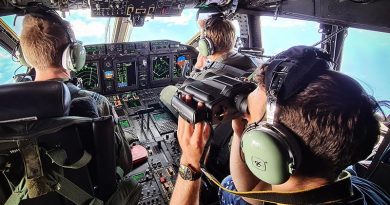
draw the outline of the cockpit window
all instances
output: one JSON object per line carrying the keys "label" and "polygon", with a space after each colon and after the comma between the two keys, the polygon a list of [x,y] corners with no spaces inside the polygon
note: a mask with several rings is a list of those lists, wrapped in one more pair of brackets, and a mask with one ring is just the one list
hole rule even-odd
{"label": "cockpit window", "polygon": [[[12,58],[11,54],[4,49],[4,48],[0,46],[0,84],[11,83],[12,83],[13,78],[15,70],[16,71],[17,72],[15,74],[21,73],[26,71],[26,69],[25,67],[21,67],[20,69],[20,63],[15,60],[17,59]],[[19,69],[17,71],[16,70],[18,67]]]}
{"label": "cockpit window", "polygon": [[[350,28],[344,44],[341,66],[341,71],[358,80],[368,93],[368,94],[372,95],[378,100],[390,100],[390,67],[389,69],[390,61],[390,34],[388,33],[377,32],[359,29]],[[390,114],[390,110],[385,110],[386,114]]]}
{"label": "cockpit window", "polygon": [[[11,54],[6,50],[2,47],[0,45],[0,84],[11,83],[13,82],[13,78],[14,74],[22,73],[26,71],[27,68],[23,67],[19,67],[21,66],[17,59],[13,58]],[[19,35],[21,28],[20,26],[13,26],[14,19],[15,15],[11,15],[7,16],[4,16],[0,18]],[[19,20],[15,21],[19,23]]]}
{"label": "cockpit window", "polygon": [[287,49],[292,46],[299,45],[305,45],[309,46],[314,44],[321,40],[321,35],[318,31],[319,27],[319,23],[315,22],[299,20],[283,18],[278,17],[275,21],[273,17],[265,16],[261,16],[261,25],[262,45],[264,49],[264,55],[274,55],[282,51]]}
{"label": "cockpit window", "polygon": [[143,27],[134,27],[130,39],[132,41],[162,40],[163,39],[178,41],[182,43],[185,43],[199,31],[198,25],[196,19],[197,9],[184,9],[181,16],[169,17],[155,17],[154,19],[148,18],[146,19]]}
{"label": "cockpit window", "polygon": [[95,17],[91,17],[91,11],[87,9],[82,10],[74,10],[70,11],[70,13],[66,15],[65,20],[69,21],[71,25],[77,39],[78,40],[82,41],[84,45],[92,44],[105,43],[110,34],[110,29],[114,22],[114,18]]}

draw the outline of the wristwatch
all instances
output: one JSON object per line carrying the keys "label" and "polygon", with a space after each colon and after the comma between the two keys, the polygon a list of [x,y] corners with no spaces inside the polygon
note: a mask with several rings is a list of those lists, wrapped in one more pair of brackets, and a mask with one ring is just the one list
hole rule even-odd
{"label": "wristwatch", "polygon": [[185,180],[194,181],[200,178],[201,176],[201,172],[194,171],[194,170],[190,165],[186,165],[180,164],[179,171],[180,176]]}

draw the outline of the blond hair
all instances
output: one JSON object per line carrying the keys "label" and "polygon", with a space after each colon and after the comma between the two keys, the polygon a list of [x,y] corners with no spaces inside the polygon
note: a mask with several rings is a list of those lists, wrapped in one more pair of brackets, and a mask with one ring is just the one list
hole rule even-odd
{"label": "blond hair", "polygon": [[23,26],[20,38],[20,42],[23,54],[28,63],[32,66],[37,69],[45,69],[49,67],[62,67],[61,63],[62,59],[62,54],[65,48],[69,41],[67,34],[63,26],[58,23],[50,21],[46,19],[27,14],[24,18],[23,22]]}
{"label": "blond hair", "polygon": [[233,49],[235,42],[236,38],[235,29],[232,23],[228,20],[221,18],[217,17],[215,18],[211,18],[206,21],[205,30],[205,35],[212,41],[214,46],[214,50],[217,52],[227,52]]}

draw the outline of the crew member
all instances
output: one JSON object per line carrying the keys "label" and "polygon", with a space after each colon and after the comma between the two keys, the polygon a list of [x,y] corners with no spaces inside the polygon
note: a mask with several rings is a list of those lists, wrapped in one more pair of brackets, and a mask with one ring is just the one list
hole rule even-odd
{"label": "crew member", "polygon": [[222,73],[215,70],[206,70],[213,67],[212,62],[219,62],[223,64],[228,65],[247,72],[253,72],[258,67],[260,62],[256,59],[251,58],[234,51],[234,47],[236,40],[236,35],[234,26],[231,21],[226,19],[223,14],[219,13],[211,15],[208,19],[198,21],[201,32],[201,36],[198,44],[199,54],[193,71],[191,77],[197,79],[202,79],[207,76],[208,72],[218,73],[218,75],[225,74],[230,74],[228,73]]}
{"label": "crew member", "polygon": [[[318,69],[325,64],[315,63],[309,75],[304,78],[295,73],[288,73],[288,84],[283,84],[285,91],[289,89],[293,94],[277,104],[276,114],[273,119],[290,131],[301,153],[300,164],[289,178],[281,184],[273,183],[268,183],[259,179],[248,167],[253,166],[244,162],[243,151],[240,147],[244,145],[242,137],[245,133],[246,123],[251,126],[258,127],[259,123],[265,115],[265,106],[269,97],[267,93],[270,81],[274,77],[273,68],[265,66],[258,70],[256,77],[259,86],[248,97],[248,114],[239,119],[234,120],[232,124],[234,135],[231,147],[230,164],[231,177],[227,177],[222,183],[224,187],[242,192],[253,191],[263,191],[294,192],[318,188],[329,185],[336,181],[340,173],[348,166],[356,163],[369,155],[378,139],[379,131],[379,124],[374,115],[378,106],[374,101],[355,80],[347,76],[329,69]],[[187,171],[187,175],[179,174],[172,198],[171,204],[198,204],[199,200],[200,174],[200,159],[210,132],[209,126],[205,122],[192,125],[179,117],[178,134],[179,143],[182,149],[181,164],[181,170]],[[371,183],[357,177],[352,177],[353,196],[343,201],[347,203],[362,204],[388,204],[390,200],[389,196]],[[307,55],[306,49],[313,50],[312,47],[294,47],[278,55],[289,59],[296,63],[297,69],[307,69],[309,61],[316,62],[317,55]],[[220,197],[220,204],[263,204],[263,202],[249,198],[243,198],[221,190]],[[266,162],[258,161],[259,165],[258,169],[265,171]],[[290,80],[300,78],[300,81]]]}
{"label": "crew member", "polygon": [[[22,31],[20,37],[20,43],[24,59],[30,66],[34,68],[36,73],[35,77],[35,81],[39,81],[56,80],[65,82],[68,86],[71,92],[72,98],[79,97],[90,97],[97,106],[98,116],[105,116],[110,115],[117,116],[109,102],[105,97],[97,93],[85,90],[78,89],[70,83],[67,83],[71,77],[70,70],[63,67],[63,54],[75,37],[69,23],[64,20],[54,12],[50,11],[40,11],[40,12],[28,14],[24,16]],[[132,159],[128,142],[125,139],[121,134],[120,137],[116,137],[117,159],[117,165],[121,167],[126,174],[131,170]]]}

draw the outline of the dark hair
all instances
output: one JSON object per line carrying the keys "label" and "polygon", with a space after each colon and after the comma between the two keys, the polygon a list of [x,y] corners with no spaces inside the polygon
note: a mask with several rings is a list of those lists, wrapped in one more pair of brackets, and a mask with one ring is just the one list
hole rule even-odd
{"label": "dark hair", "polygon": [[[319,177],[334,178],[346,167],[366,158],[371,153],[380,133],[379,127],[379,123],[375,117],[375,113],[377,109],[377,104],[373,98],[367,95],[363,88],[353,79],[345,75],[335,71],[327,70],[318,75],[301,92],[285,101],[282,105],[278,105],[279,109],[277,119],[297,135],[302,143],[303,151],[303,158],[301,166],[297,174],[304,176],[314,176]],[[257,75],[260,84],[264,85],[262,78],[265,69],[260,69]]]}
{"label": "dark hair", "polygon": [[377,104],[373,98],[367,95],[363,88],[354,79],[335,71],[326,71],[318,76],[301,92],[289,99],[282,105],[279,106],[279,122],[290,128],[293,132],[299,136],[304,145],[304,156],[300,173],[306,176],[313,174],[322,176],[335,177],[346,167],[366,158],[371,153],[374,146],[378,139],[379,133],[379,123],[374,115],[377,108]]}

